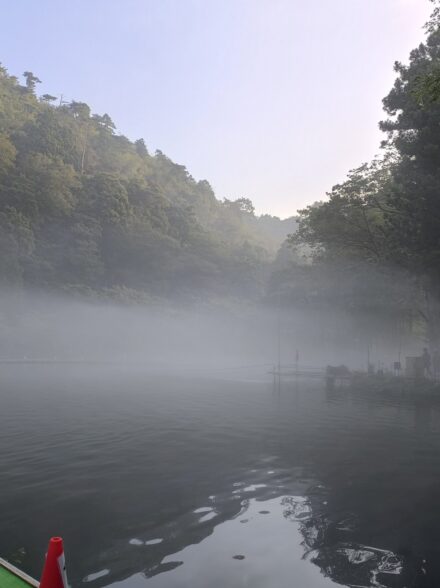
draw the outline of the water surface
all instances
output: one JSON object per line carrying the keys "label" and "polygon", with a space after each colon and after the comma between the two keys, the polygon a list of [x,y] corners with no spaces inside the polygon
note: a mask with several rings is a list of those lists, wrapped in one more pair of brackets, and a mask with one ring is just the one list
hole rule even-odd
{"label": "water surface", "polygon": [[345,388],[328,391],[320,380],[284,382],[278,388],[263,371],[245,375],[235,372],[199,375],[154,373],[137,369],[67,366],[2,367],[0,375],[0,552],[38,578],[48,537],[60,533],[65,539],[69,578],[73,588],[212,587],[236,586],[263,587],[391,586],[440,586],[440,481],[440,404],[436,396],[373,392]]}

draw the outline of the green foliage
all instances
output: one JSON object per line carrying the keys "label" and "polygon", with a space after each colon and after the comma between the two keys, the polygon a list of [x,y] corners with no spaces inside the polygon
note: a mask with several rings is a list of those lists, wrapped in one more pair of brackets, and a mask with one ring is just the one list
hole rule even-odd
{"label": "green foliage", "polygon": [[440,103],[433,101],[421,105],[415,94],[420,76],[426,75],[440,65],[440,31],[437,29],[429,35],[427,42],[411,52],[409,66],[395,65],[398,76],[394,87],[384,101],[385,110],[389,115],[389,119],[381,124],[382,129],[388,133],[388,144],[396,150],[398,157],[392,171],[393,180],[386,200],[393,213],[387,214],[387,233],[395,262],[420,275],[428,276],[436,281],[440,281],[440,202],[438,197],[440,186],[440,137],[437,130],[440,120]]}
{"label": "green foliage", "polygon": [[27,91],[33,93],[35,89],[37,83],[41,83],[41,80],[37,77],[31,72],[26,70],[23,74],[23,75],[26,81],[26,87]]}
{"label": "green foliage", "polygon": [[14,165],[17,151],[15,147],[9,137],[5,133],[0,133],[0,178],[10,172]]}
{"label": "green foliage", "polygon": [[350,263],[357,259],[368,262],[377,263],[387,260],[389,254],[385,219],[390,209],[387,202],[387,195],[391,184],[390,166],[381,161],[375,161],[370,165],[365,164],[349,173],[348,178],[344,183],[335,186],[328,195],[328,201],[310,206],[300,212],[300,219],[298,231],[291,239],[292,244],[307,244],[316,258],[345,260]]}
{"label": "green foliage", "polygon": [[[388,282],[387,288],[389,305],[396,309],[413,307],[427,322],[429,339],[436,345],[440,339],[440,310],[438,302],[440,290],[440,137],[438,130],[440,123],[440,7],[438,2],[428,26],[429,34],[425,43],[411,52],[409,65],[395,64],[397,76],[394,86],[383,102],[388,119],[380,123],[380,127],[388,135],[383,144],[385,156],[369,165],[364,165],[350,173],[343,184],[335,186],[328,195],[328,200],[301,211],[298,232],[290,241],[292,245],[304,244],[309,247],[316,264],[333,265],[333,271],[340,274],[340,299],[343,300],[347,279],[343,276],[351,276],[359,287],[352,289],[351,305],[358,303],[365,291],[361,285],[367,283],[364,268],[369,267],[369,271],[385,284],[384,276],[399,273],[398,288]],[[376,285],[369,293],[378,301],[384,293]]]}
{"label": "green foliage", "polygon": [[10,283],[85,292],[125,292],[137,299],[168,297],[188,299],[236,295],[257,296],[262,288],[262,272],[288,233],[285,222],[273,217],[271,223],[255,215],[250,199],[219,202],[207,180],[196,182],[183,165],[176,164],[160,151],[151,156],[142,138],[132,142],[118,133],[109,114],[93,114],[86,103],[77,101],[66,103],[49,94],[37,97],[35,93],[39,79],[30,71],[24,72],[25,86],[21,85],[0,66],[0,244],[2,251],[0,266],[0,280]]}

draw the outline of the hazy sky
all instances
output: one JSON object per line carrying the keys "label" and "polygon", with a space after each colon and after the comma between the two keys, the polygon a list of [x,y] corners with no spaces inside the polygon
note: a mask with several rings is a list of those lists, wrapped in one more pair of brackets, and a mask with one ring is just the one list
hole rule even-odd
{"label": "hazy sky", "polygon": [[323,198],[332,185],[342,180],[348,170],[371,158],[377,152],[381,136],[376,125],[382,116],[381,100],[391,88],[395,75],[392,68],[395,60],[406,61],[410,50],[423,40],[422,27],[432,8],[428,0],[74,0],[0,0],[2,18],[0,24],[0,59],[13,75],[30,69],[44,81],[39,91],[87,102],[95,113],[109,112],[121,133],[133,139],[143,136],[150,151],[160,149],[174,160],[185,165],[196,179],[208,178],[219,198],[251,197],[258,211],[288,216],[307,203]]}

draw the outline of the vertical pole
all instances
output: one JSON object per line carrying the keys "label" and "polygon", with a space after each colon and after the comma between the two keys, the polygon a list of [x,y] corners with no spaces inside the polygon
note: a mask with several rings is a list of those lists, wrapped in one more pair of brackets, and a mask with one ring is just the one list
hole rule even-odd
{"label": "vertical pole", "polygon": [[278,343],[278,372],[280,376],[281,374],[281,319],[280,315],[281,297],[281,293],[279,290],[278,301],[278,315],[277,319]]}

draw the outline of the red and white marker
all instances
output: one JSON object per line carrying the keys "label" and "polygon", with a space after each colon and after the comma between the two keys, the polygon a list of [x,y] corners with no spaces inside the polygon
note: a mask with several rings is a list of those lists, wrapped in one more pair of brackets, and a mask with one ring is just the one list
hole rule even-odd
{"label": "red and white marker", "polygon": [[68,588],[63,543],[62,537],[54,537],[50,539],[44,567],[40,583],[40,588]]}

